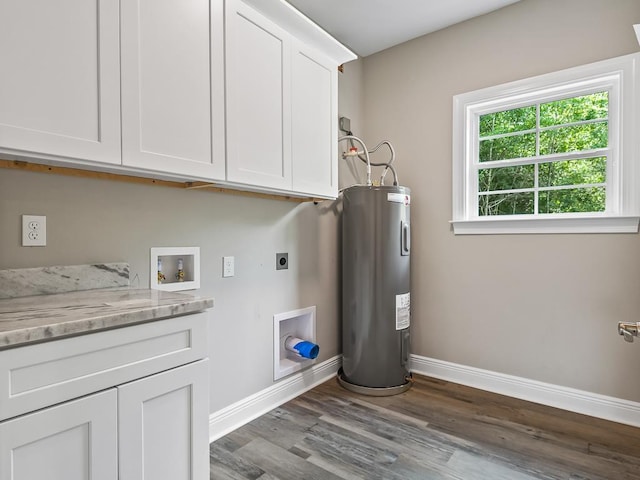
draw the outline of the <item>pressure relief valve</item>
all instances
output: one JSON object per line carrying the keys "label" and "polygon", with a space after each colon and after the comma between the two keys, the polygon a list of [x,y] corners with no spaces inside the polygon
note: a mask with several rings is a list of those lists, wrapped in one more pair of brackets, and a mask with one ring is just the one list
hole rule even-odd
{"label": "pressure relief valve", "polygon": [[354,157],[362,154],[365,152],[357,151],[359,150],[355,147],[350,147],[348,151],[343,153],[343,158],[352,157]]}

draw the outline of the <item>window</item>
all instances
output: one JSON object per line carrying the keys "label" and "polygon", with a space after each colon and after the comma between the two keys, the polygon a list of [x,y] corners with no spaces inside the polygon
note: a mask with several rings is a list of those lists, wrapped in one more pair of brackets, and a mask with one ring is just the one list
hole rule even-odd
{"label": "window", "polygon": [[455,234],[476,233],[521,233],[638,232],[638,177],[640,170],[635,164],[639,159],[640,125],[634,124],[639,101],[637,92],[640,55],[629,55],[614,59],[460,95],[454,96],[453,175],[453,225]]}

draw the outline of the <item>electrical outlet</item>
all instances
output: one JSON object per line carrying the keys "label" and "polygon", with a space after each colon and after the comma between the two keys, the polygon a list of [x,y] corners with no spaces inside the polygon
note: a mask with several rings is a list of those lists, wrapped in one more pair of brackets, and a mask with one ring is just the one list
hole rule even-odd
{"label": "electrical outlet", "polygon": [[22,246],[46,246],[46,216],[26,215],[22,215]]}
{"label": "electrical outlet", "polygon": [[276,253],[276,270],[288,269],[288,253]]}
{"label": "electrical outlet", "polygon": [[228,257],[223,257],[223,277],[233,277],[234,275],[234,257],[232,256],[226,256]]}

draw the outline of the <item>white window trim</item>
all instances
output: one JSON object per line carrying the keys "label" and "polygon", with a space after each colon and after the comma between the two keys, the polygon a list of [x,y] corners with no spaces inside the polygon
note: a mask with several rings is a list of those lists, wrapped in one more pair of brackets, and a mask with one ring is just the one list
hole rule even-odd
{"label": "white window trim", "polygon": [[[640,158],[640,54],[633,54],[453,96],[453,218],[451,222],[455,234],[579,233],[637,233],[640,219],[640,166],[636,165]],[[618,95],[609,95],[609,121],[612,126],[620,125],[618,129],[610,128],[610,152],[607,168],[607,211],[603,213],[579,214],[525,215],[480,217],[477,211],[477,180],[472,171],[477,157],[477,124],[479,115],[534,104],[540,97],[552,99],[555,94],[559,98],[575,92],[579,93],[615,84],[619,84]],[[619,135],[613,135],[616,129]]]}

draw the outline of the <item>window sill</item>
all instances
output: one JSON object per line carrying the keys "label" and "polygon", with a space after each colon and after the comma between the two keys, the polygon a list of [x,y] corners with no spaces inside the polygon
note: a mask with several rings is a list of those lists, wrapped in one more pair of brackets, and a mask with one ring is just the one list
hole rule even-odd
{"label": "window sill", "polygon": [[455,220],[450,222],[452,226],[454,234],[461,235],[506,234],[562,234],[585,233],[637,233],[640,217],[636,216],[610,216],[554,218],[494,218],[496,217],[471,220]]}

